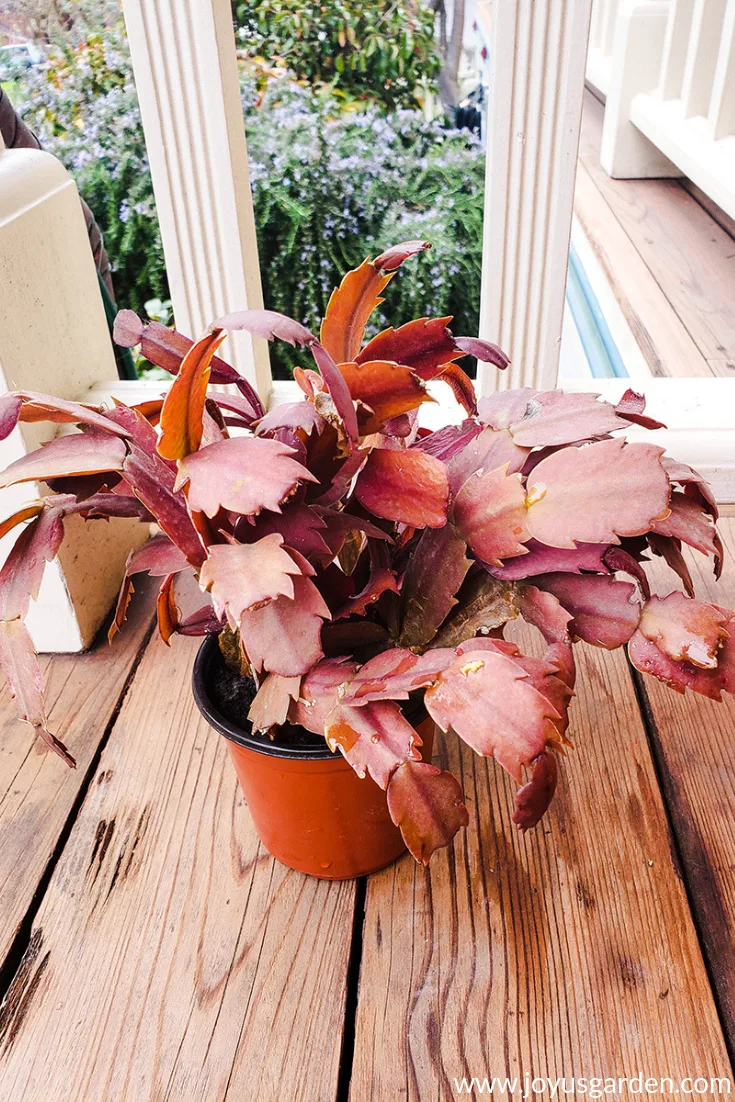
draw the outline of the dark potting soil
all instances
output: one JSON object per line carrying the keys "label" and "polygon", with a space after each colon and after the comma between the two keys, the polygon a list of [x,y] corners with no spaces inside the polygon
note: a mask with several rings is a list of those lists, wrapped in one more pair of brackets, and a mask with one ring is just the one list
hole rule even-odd
{"label": "dark potting soil", "polygon": [[221,715],[253,737],[262,739],[264,743],[272,743],[279,745],[301,746],[305,749],[322,749],[325,745],[324,738],[298,726],[286,724],[273,730],[274,738],[254,732],[247,716],[257,690],[253,679],[240,677],[230,670],[218,652],[212,659],[209,669],[209,682],[208,689],[212,702]]}

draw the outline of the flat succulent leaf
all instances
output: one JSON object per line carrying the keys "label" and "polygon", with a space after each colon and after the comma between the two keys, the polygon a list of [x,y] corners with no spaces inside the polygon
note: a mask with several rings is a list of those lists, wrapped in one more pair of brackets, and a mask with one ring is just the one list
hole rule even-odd
{"label": "flat succulent leaf", "polygon": [[323,426],[323,420],[317,411],[313,402],[304,400],[293,403],[284,403],[278,406],[260,419],[255,427],[256,435],[262,436],[282,428],[289,428],[303,431],[309,434],[315,430],[319,433]]}
{"label": "flat succulent leaf", "polygon": [[430,642],[457,602],[457,594],[472,563],[467,556],[467,545],[450,523],[441,528],[425,530],[420,537],[405,572],[401,589],[401,622],[399,644],[406,647],[420,647]]}
{"label": "flat succulent leaf", "polygon": [[710,604],[689,598],[679,592],[673,592],[665,597],[652,596],[645,604],[640,616],[639,629],[642,635],[655,644],[666,655],[675,661],[683,661],[704,669],[713,669],[717,667],[720,648],[729,634],[726,626],[729,621],[729,615]]}
{"label": "flat succulent leaf", "polygon": [[416,239],[402,242],[390,247],[373,260],[374,268],[384,272],[392,272],[398,269],[406,260],[432,248],[431,242]]}
{"label": "flat succulent leaf", "polygon": [[343,702],[358,706],[378,700],[406,700],[411,693],[434,683],[442,671],[454,660],[456,653],[454,648],[436,648],[420,656],[405,647],[386,650],[377,655],[362,666],[352,679],[342,695]]}
{"label": "flat succulent leaf", "polygon": [[150,455],[133,445],[124,461],[123,471],[136,496],[154,517],[163,531],[182,552],[193,566],[199,567],[205,558],[204,547],[188,513],[183,495],[174,491],[174,474],[158,455]]}
{"label": "flat succulent leaf", "polygon": [[722,627],[728,634],[723,639],[717,655],[717,667],[704,668],[687,661],[677,661],[664,652],[657,642],[647,638],[641,631],[637,631],[628,644],[628,654],[634,666],[642,672],[651,674],[675,690],[683,694],[687,688],[694,692],[719,701],[723,692],[735,693],[735,611],[714,605],[715,610],[727,617]]}
{"label": "flat succulent leaf", "polygon": [[[346,381],[332,356],[320,342],[315,341],[310,347],[312,354],[333,404],[335,412],[341,423],[347,438],[352,443],[357,442],[359,435],[357,417],[351,394]],[[316,407],[323,417],[329,420],[327,407],[324,401],[325,395],[317,393],[314,398]]]}
{"label": "flat succulent leaf", "polygon": [[[294,577],[294,597],[281,596],[259,607],[244,612],[240,621],[241,638],[249,660],[258,674],[263,669],[288,677],[303,675],[323,656],[320,635],[323,620],[330,619],[329,610],[311,578],[302,575]],[[297,563],[308,571],[308,563],[294,552]]]}
{"label": "flat succulent leaf", "polygon": [[613,573],[625,573],[634,578],[637,583],[645,600],[650,596],[650,585],[641,562],[628,552],[624,547],[612,546],[604,550],[602,570],[607,569]]}
{"label": "flat succulent leaf", "polygon": [[0,540],[17,526],[27,520],[34,518],[44,511],[45,505],[44,501],[36,501],[20,509],[0,523]]}
{"label": "flat succulent leaf", "polygon": [[515,603],[523,619],[537,628],[542,634],[547,643],[552,644],[556,643],[565,644],[570,641],[570,631],[569,627],[573,614],[564,608],[554,593],[544,590],[533,584],[525,584],[516,588],[515,595]]}
{"label": "flat succulent leaf", "polygon": [[22,400],[18,394],[12,393],[8,393],[0,396],[0,441],[4,440],[12,433],[19,421],[22,408]]}
{"label": "flat succulent leaf", "polygon": [[177,633],[185,636],[200,637],[212,634],[219,634],[223,629],[223,624],[216,616],[211,605],[205,605],[178,622]]}
{"label": "flat succulent leaf", "polygon": [[212,330],[245,331],[268,341],[279,339],[293,346],[310,346],[317,338],[303,325],[284,315],[271,310],[257,309],[231,313],[220,318],[213,324]]}
{"label": "flat succulent leaf", "polygon": [[662,456],[662,463],[667,472],[671,482],[682,486],[686,495],[699,502],[712,516],[716,521],[718,518],[718,507],[712,489],[702,475],[686,464],[678,462],[668,456]]}
{"label": "flat succulent leaf", "polygon": [[394,572],[386,567],[372,570],[366,585],[359,592],[349,597],[334,614],[335,621],[353,616],[364,616],[369,608],[377,602],[384,593],[388,592],[399,593],[400,589]]}
{"label": "flat succulent leaf", "polygon": [[62,516],[59,510],[47,509],[40,513],[19,535],[0,572],[0,620],[8,621],[25,618],[31,599],[37,599],[46,564],[55,557],[62,542],[64,531]]}
{"label": "flat succulent leaf", "polygon": [[572,616],[569,626],[572,635],[596,646],[613,649],[628,641],[637,628],[641,609],[639,604],[633,600],[636,588],[632,583],[621,581],[607,575],[577,575],[556,573],[543,575],[532,579],[536,586],[552,594]]}
{"label": "flat succulent leaf", "polygon": [[483,470],[495,470],[502,467],[507,467],[507,474],[515,474],[522,470],[530,450],[516,446],[508,429],[497,431],[489,428],[485,428],[453,456],[446,460],[452,494],[456,494],[471,475]]}
{"label": "flat succulent leaf", "polygon": [[676,573],[683,583],[685,591],[690,597],[695,597],[695,591],[690,572],[681,552],[681,546],[678,540],[668,537],[661,536],[653,532],[647,535],[647,541],[652,551],[657,555],[661,556],[670,568]]}
{"label": "flat succulent leaf", "polygon": [[363,411],[357,414],[360,434],[364,436],[382,431],[387,421],[433,400],[428,393],[424,384],[411,368],[384,360],[372,360],[359,363],[340,363],[339,368],[349,389],[352,400],[363,403]]}
{"label": "flat succulent leaf", "polygon": [[466,480],[455,498],[453,509],[453,521],[459,533],[480,560],[500,567],[503,559],[526,554],[525,542],[529,537],[526,521],[526,494],[519,474],[509,474],[506,466],[493,470],[480,470]]}
{"label": "flat succulent leaf", "polygon": [[254,518],[239,523],[236,530],[237,538],[243,542],[252,543],[271,533],[279,533],[287,545],[298,551],[308,559],[333,558],[324,535],[327,529],[327,523],[314,508],[300,502],[288,502],[283,506],[281,514],[263,510]]}
{"label": "flat succulent leaf", "polygon": [[300,480],[315,482],[314,476],[293,458],[294,450],[278,441],[244,436],[215,443],[183,459],[180,464],[176,488],[187,485],[186,494],[190,509],[201,511],[210,517],[215,517],[221,508],[246,516],[256,514],[263,508],[279,513],[281,503],[292,493]]}
{"label": "flat succulent leaf", "polygon": [[717,535],[714,520],[709,512],[700,502],[680,491],[674,490],[671,495],[669,505],[671,513],[663,519],[654,522],[653,531],[657,534],[674,538],[686,543],[704,554],[717,556],[718,550],[715,540]]}
{"label": "flat succulent leaf", "polygon": [[294,577],[302,572],[283,544],[283,537],[277,533],[272,533],[251,544],[217,544],[209,548],[207,558],[201,568],[199,578],[200,588],[210,592],[215,610],[220,618],[226,617],[233,631],[239,627],[243,613],[281,596],[294,598]]}
{"label": "flat succulent leaf", "polygon": [[359,267],[347,273],[338,287],[332,292],[322,324],[320,335],[321,342],[333,358],[340,363],[353,361],[360,350],[366,323],[375,308],[383,301],[381,297],[393,274],[383,272],[367,259]]}
{"label": "flat succulent leaf", "polygon": [[383,360],[396,362],[410,367],[425,379],[432,378],[435,370],[460,354],[455,345],[453,336],[447,327],[453,318],[447,317],[431,319],[425,317],[413,320],[395,329],[391,327],[383,331],[369,341],[355,358],[357,364],[372,360]]}
{"label": "flat succulent leaf", "polygon": [[279,726],[285,723],[291,703],[298,699],[302,677],[283,677],[277,674],[270,673],[263,680],[248,712],[248,718],[255,732],[266,732],[275,726]]}
{"label": "flat succulent leaf", "polygon": [[473,382],[460,365],[450,361],[438,368],[432,377],[446,383],[451,389],[456,401],[462,406],[466,413],[473,415],[477,413],[477,399]]}
{"label": "flat succulent leaf", "polygon": [[[0,401],[12,407],[14,402],[20,402],[17,419],[24,423],[46,422],[72,424],[85,424],[110,433],[124,437],[128,435],[125,429],[111,420],[100,407],[94,407],[58,398],[33,391],[22,390],[5,396]],[[5,438],[0,431],[0,439]]]}
{"label": "flat succulent leaf", "polygon": [[47,481],[55,478],[122,470],[126,454],[125,443],[117,436],[94,433],[75,433],[60,437],[23,456],[8,466],[0,475],[0,488],[27,481]]}
{"label": "flat succulent leaf", "polygon": [[664,424],[644,414],[646,403],[645,396],[631,389],[627,389],[615,407],[617,413],[628,421],[652,430],[666,427]]}
{"label": "flat succulent leaf", "polygon": [[427,865],[434,851],[449,844],[460,829],[469,824],[469,814],[463,800],[460,784],[452,774],[426,762],[408,761],[399,765],[389,780],[387,791],[388,808],[393,821],[399,828],[408,849],[416,860]]}
{"label": "flat succulent leaf", "polygon": [[594,393],[566,393],[560,390],[535,392],[528,400],[522,417],[510,424],[509,429],[517,445],[531,448],[563,445],[590,438],[602,436],[627,426],[629,422],[620,416],[613,405],[604,401],[598,401],[599,395]]}
{"label": "flat succulent leaf", "polygon": [[216,350],[225,338],[226,334],[218,331],[208,334],[195,343],[187,353],[164,401],[160,417],[161,436],[156,449],[164,459],[180,460],[197,451],[202,441],[204,409],[211,370],[211,361]]}
{"label": "flat succulent leaf", "polygon": [[63,744],[47,728],[43,698],[43,679],[37,656],[28,630],[21,619],[0,622],[0,666],[6,677],[11,695],[15,700],[20,718],[32,725],[37,736],[71,768],[76,768],[76,762]]}
{"label": "flat succulent leaf", "polygon": [[157,600],[157,624],[160,636],[166,645],[170,647],[170,639],[178,630],[180,618],[179,611],[176,605],[174,590],[175,574],[169,574],[164,580],[160,588]]}
{"label": "flat succulent leaf", "polygon": [[165,535],[155,535],[141,547],[131,552],[126,565],[126,573],[130,575],[141,572],[146,572],[153,576],[163,576],[179,572],[187,568],[189,564],[183,552]]}
{"label": "flat succulent leaf", "polygon": [[459,425],[449,425],[435,432],[429,432],[425,435],[419,437],[411,447],[429,454],[442,461],[447,463],[468,446],[482,431],[482,425],[473,419],[467,419]]}
{"label": "flat succulent leaf", "polygon": [[516,793],[515,806],[512,821],[523,832],[536,826],[547,810],[553,798],[556,789],[558,774],[557,759],[553,752],[546,750],[533,761],[531,777]]}
{"label": "flat succulent leaf", "polygon": [[553,722],[561,717],[544,696],[530,683],[526,672],[513,657],[483,649],[466,651],[444,670],[437,682],[425,691],[425,704],[431,716],[445,732],[451,728],[478,754],[493,757],[521,784],[523,769],[550,745],[559,741],[559,734]]}
{"label": "flat succulent leaf", "polygon": [[301,681],[300,694],[289,708],[288,718],[293,723],[299,725],[316,734],[324,735],[327,717],[337,705],[344,689],[358,668],[357,663],[344,657],[335,657],[322,660],[312,667]]}
{"label": "flat succulent leaf", "polygon": [[509,429],[512,424],[522,421],[525,416],[530,403],[540,392],[530,388],[515,388],[517,389],[499,391],[480,399],[478,403],[478,418],[484,425],[497,430]]}
{"label": "flat succulent leaf", "polygon": [[488,565],[487,569],[493,576],[508,581],[522,580],[540,574],[551,572],[567,572],[571,573],[592,572],[605,572],[607,568],[603,559],[607,549],[605,545],[593,544],[580,544],[572,549],[567,549],[547,547],[535,540],[529,540],[525,545],[527,554],[510,559],[499,565]]}
{"label": "flat succulent leaf", "polygon": [[610,544],[619,542],[619,537],[640,535],[650,530],[655,521],[667,515],[670,492],[669,478],[661,462],[662,449],[650,444],[639,443],[629,444],[617,438],[598,442],[578,448],[563,448],[541,461],[527,478],[527,526],[530,534],[540,542],[552,547],[573,548],[578,542]]}
{"label": "flat succulent leaf", "polygon": [[374,448],[371,452],[363,469],[356,480],[355,496],[364,508],[375,515],[416,527],[441,527],[446,523],[449,492],[448,479],[445,466],[433,457],[422,452],[409,449]]}
{"label": "flat succulent leaf", "polygon": [[516,590],[513,584],[495,579],[484,571],[479,570],[467,578],[458,594],[458,606],[451,611],[432,641],[432,647],[454,647],[478,635],[485,635],[519,615],[514,599]]}
{"label": "flat succulent leaf", "polygon": [[397,703],[383,700],[367,704],[362,707],[352,707],[340,701],[326,719],[324,733],[331,750],[339,749],[356,773],[363,779],[368,773],[381,788],[385,789],[392,773],[404,761],[420,758],[421,739],[415,730],[402,714]]}
{"label": "flat succulent leaf", "polygon": [[498,345],[478,338],[464,337],[457,337],[454,341],[456,349],[464,355],[473,356],[481,362],[490,364],[502,370],[506,368],[511,361]]}

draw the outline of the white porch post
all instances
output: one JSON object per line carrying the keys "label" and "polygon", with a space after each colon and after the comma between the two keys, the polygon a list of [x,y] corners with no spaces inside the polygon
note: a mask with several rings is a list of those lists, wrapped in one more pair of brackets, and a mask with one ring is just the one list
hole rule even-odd
{"label": "white porch post", "polygon": [[[195,338],[223,312],[263,306],[230,0],[125,0],[124,12],[158,212],[177,328]],[[256,386],[262,398],[267,401],[271,383],[267,344],[242,332],[229,336],[222,355]]]}
{"label": "white porch post", "polygon": [[480,392],[524,384],[547,389],[556,385],[564,300],[591,0],[491,0],[483,5],[490,23],[490,63],[492,67],[489,104],[480,335],[499,343],[511,358],[511,366],[504,373],[481,367],[478,380]]}

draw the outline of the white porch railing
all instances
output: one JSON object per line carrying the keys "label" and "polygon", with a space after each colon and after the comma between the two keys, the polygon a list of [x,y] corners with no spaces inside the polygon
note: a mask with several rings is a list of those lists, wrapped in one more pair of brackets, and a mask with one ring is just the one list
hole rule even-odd
{"label": "white porch railing", "polygon": [[[602,165],[616,178],[686,175],[731,217],[735,217],[735,0],[593,0],[593,28],[587,80],[607,97],[601,154]],[[614,30],[610,32],[611,10],[616,9]]]}

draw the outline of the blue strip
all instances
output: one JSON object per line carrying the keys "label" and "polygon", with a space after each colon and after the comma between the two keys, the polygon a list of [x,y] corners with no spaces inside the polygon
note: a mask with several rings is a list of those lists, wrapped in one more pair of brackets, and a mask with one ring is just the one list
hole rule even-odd
{"label": "blue strip", "polygon": [[570,248],[566,296],[572,316],[589,364],[593,378],[627,378],[628,374],[593,290],[573,244]]}

